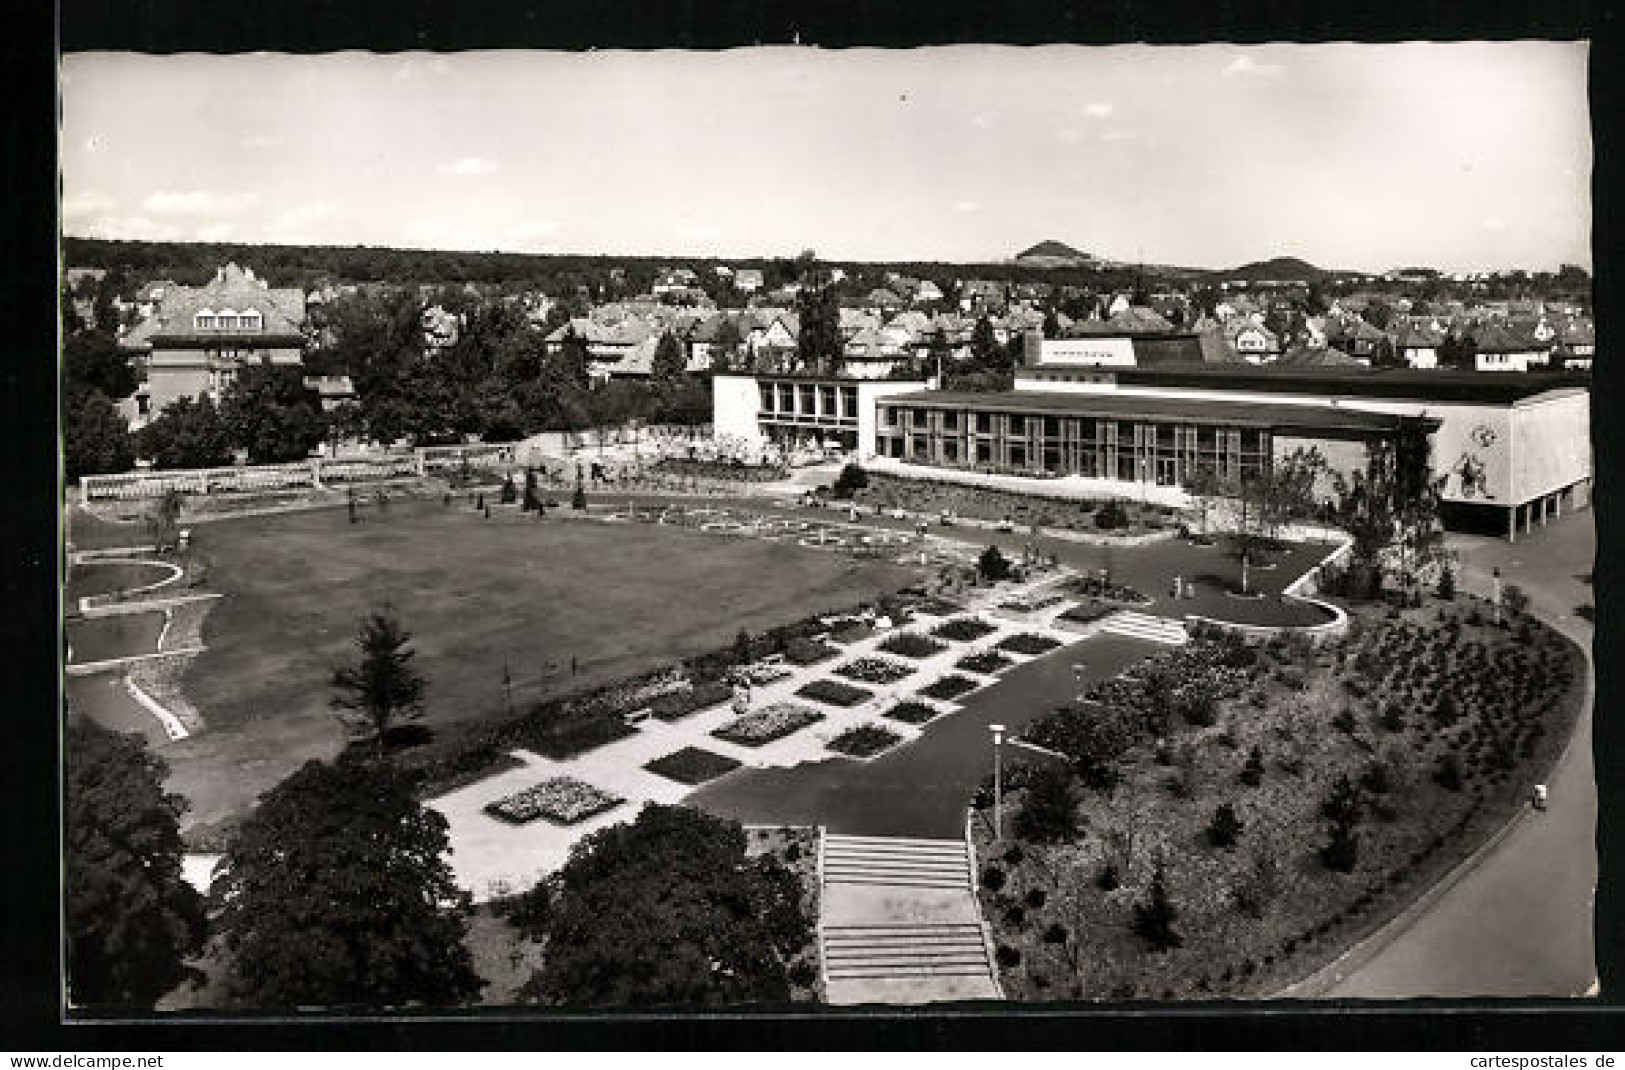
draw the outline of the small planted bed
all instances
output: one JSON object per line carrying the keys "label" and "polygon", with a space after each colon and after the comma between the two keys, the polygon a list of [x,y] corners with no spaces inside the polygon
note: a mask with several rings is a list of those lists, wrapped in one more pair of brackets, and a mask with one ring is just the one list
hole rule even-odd
{"label": "small planted bed", "polygon": [[1055,649],[1062,645],[1059,640],[1033,633],[1020,633],[1005,638],[995,645],[998,649],[1025,655],[1036,656]]}
{"label": "small planted bed", "polygon": [[945,649],[946,643],[918,633],[906,632],[889,637],[880,644],[880,649],[888,653],[917,660],[931,656]]}
{"label": "small planted bed", "polygon": [[884,717],[904,723],[917,725],[925,723],[940,715],[942,711],[933,705],[914,700],[906,700],[896,704],[884,713]]}
{"label": "small planted bed", "polygon": [[955,674],[950,674],[939,679],[921,690],[919,694],[927,698],[942,700],[952,700],[976,688],[979,683],[969,678]]}
{"label": "small planted bed", "polygon": [[848,729],[829,741],[827,745],[830,750],[850,757],[865,758],[879,753],[901,742],[902,736],[893,730],[877,724],[864,724]]}
{"label": "small planted bed", "polygon": [[840,653],[839,649],[824,642],[808,639],[797,639],[790,642],[784,652],[785,660],[798,666],[809,666],[835,657]]}
{"label": "small planted bed", "polygon": [[745,746],[756,747],[785,737],[807,726],[823,719],[824,715],[808,707],[791,703],[778,703],[737,719],[711,733],[715,738]]}
{"label": "small planted bed", "polygon": [[975,617],[962,617],[949,620],[935,628],[931,634],[937,638],[963,642],[977,640],[996,631],[994,626]]}
{"label": "small planted bed", "polygon": [[896,682],[911,674],[914,670],[914,666],[874,657],[863,657],[847,663],[833,670],[839,675],[862,682],[882,685]]}
{"label": "small planted bed", "polygon": [[653,701],[649,708],[652,715],[662,721],[673,722],[690,715],[699,710],[722,703],[731,697],[732,690],[728,685],[713,681],[698,684],[688,690],[676,692],[661,696]]}
{"label": "small planted bed", "polygon": [[738,768],[742,763],[733,758],[690,746],[645,764],[643,768],[664,777],[686,785],[696,785],[706,782]]}
{"label": "small planted bed", "polygon": [[571,777],[554,777],[487,805],[483,809],[493,816],[512,824],[524,824],[542,818],[561,826],[572,825],[624,803],[623,798]]}
{"label": "small planted bed", "polygon": [[995,650],[987,650],[968,655],[956,662],[956,668],[981,674],[994,674],[1014,664],[1013,659]]}
{"label": "small planted bed", "polygon": [[806,684],[797,690],[796,695],[840,707],[851,707],[871,698],[873,693],[868,690],[835,680],[821,679]]}

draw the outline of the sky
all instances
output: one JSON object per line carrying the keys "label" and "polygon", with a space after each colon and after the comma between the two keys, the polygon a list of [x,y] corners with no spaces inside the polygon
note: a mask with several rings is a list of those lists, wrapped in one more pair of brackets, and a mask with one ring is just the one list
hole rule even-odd
{"label": "sky", "polygon": [[1373,271],[1420,264],[1452,272],[1589,265],[1591,155],[1584,43],[1510,43],[1143,46],[959,46],[896,51],[777,46],[714,52],[150,55],[87,52],[63,57],[61,71],[62,229],[66,235],[135,239],[299,243],[633,255],[791,256],[808,247],[827,259],[998,261],[1051,237],[1106,259],[1220,268],[1274,256],[1297,256],[1323,267]]}

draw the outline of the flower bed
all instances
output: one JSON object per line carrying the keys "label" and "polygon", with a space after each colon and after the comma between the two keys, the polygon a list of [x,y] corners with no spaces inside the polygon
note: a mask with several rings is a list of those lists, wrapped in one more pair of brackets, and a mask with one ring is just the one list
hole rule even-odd
{"label": "flower bed", "polygon": [[871,691],[838,681],[826,679],[820,679],[804,685],[795,692],[799,696],[842,707],[851,707],[872,697]]}
{"label": "flower bed", "polygon": [[962,657],[956,664],[956,668],[987,675],[996,673],[1014,664],[1013,659],[994,650],[986,650]]}
{"label": "flower bed", "polygon": [[996,644],[999,649],[1026,655],[1040,655],[1061,646],[1060,641],[1049,637],[1032,633],[1020,633],[1005,638]]}
{"label": "flower bed", "polygon": [[1134,588],[1124,585],[1102,580],[1097,577],[1081,576],[1066,583],[1066,590],[1073,595],[1130,605],[1148,605],[1153,601]]}
{"label": "flower bed", "polygon": [[1025,613],[1036,612],[1060,604],[1067,599],[1061,595],[1052,595],[1041,598],[1035,599],[1019,599],[1007,601],[999,604],[999,608],[1014,612]]}
{"label": "flower bed", "polygon": [[742,763],[733,758],[690,746],[647,763],[642,767],[656,774],[686,785],[694,785],[706,782],[738,768]]}
{"label": "flower bed", "polygon": [[946,643],[918,633],[901,633],[888,638],[880,644],[880,649],[888,653],[915,659],[923,659],[946,649]]}
{"label": "flower bed", "polygon": [[974,641],[994,632],[997,628],[975,617],[962,617],[952,619],[938,626],[931,634],[939,638],[957,641]]}
{"label": "flower bed", "polygon": [[833,642],[845,645],[857,642],[870,637],[875,633],[872,626],[860,620],[852,619],[833,625],[829,638]]}
{"label": "flower bed", "polygon": [[828,742],[828,749],[852,757],[863,758],[872,756],[901,742],[902,736],[896,732],[877,724],[865,724],[850,728]]}
{"label": "flower bed", "polygon": [[728,685],[712,681],[698,684],[688,690],[664,695],[654,700],[649,707],[651,714],[662,721],[673,722],[704,708],[724,702],[732,696],[732,690]]}
{"label": "flower bed", "polygon": [[838,649],[826,643],[808,639],[796,639],[789,643],[784,654],[786,660],[798,666],[806,666],[816,664],[834,657],[839,653]]}
{"label": "flower bed", "polygon": [[1079,604],[1061,613],[1058,619],[1074,623],[1085,624],[1092,623],[1120,610],[1121,606],[1110,603],[1092,601]]}
{"label": "flower bed", "polygon": [[884,717],[904,723],[917,725],[925,723],[940,715],[943,711],[932,705],[914,700],[906,700],[896,704],[884,713]]}
{"label": "flower bed", "polygon": [[625,799],[570,777],[554,777],[485,806],[484,811],[511,824],[524,824],[542,817],[560,826],[572,825],[621,804]]}
{"label": "flower bed", "polygon": [[969,678],[955,674],[951,674],[941,678],[919,691],[919,694],[927,698],[942,700],[951,700],[979,687],[977,682]]}
{"label": "flower bed", "polygon": [[834,670],[837,674],[851,679],[874,684],[890,684],[902,679],[914,672],[913,666],[875,657],[862,657],[840,666]]}
{"label": "flower bed", "polygon": [[787,736],[824,718],[823,714],[805,706],[791,703],[778,703],[741,717],[711,732],[715,738],[745,746],[760,746]]}
{"label": "flower bed", "polygon": [[914,612],[940,617],[947,617],[964,610],[964,606],[937,596],[923,596],[912,602],[911,607]]}

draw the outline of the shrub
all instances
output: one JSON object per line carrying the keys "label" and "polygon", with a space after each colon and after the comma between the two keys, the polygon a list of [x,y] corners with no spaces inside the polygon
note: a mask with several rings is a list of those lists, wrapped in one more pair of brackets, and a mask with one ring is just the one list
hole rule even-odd
{"label": "shrub", "polygon": [[1239,775],[1241,782],[1251,787],[1256,787],[1261,783],[1265,769],[1261,748],[1255,744],[1251,749]]}
{"label": "shrub", "polygon": [[828,742],[828,749],[853,757],[869,757],[900,742],[902,737],[889,729],[872,723],[849,728]]}
{"label": "shrub", "polygon": [[1007,969],[1013,969],[1021,963],[1021,954],[1017,948],[1002,944],[997,947],[995,954],[995,960],[1000,967]]}
{"label": "shrub", "polygon": [[[1005,862],[1012,867],[1020,866],[1025,857],[1025,852],[1019,843],[1012,843],[1006,851],[1003,857]],[[1012,770],[1013,774],[1028,767],[1017,767]]]}
{"label": "shrub", "polygon": [[1456,585],[1454,572],[1452,568],[1447,565],[1441,569],[1437,586],[1437,597],[1443,600],[1454,600],[1456,593]]}
{"label": "shrub", "polygon": [[1006,579],[1011,575],[1012,569],[1011,563],[997,546],[989,545],[978,558],[977,567],[978,573],[984,581],[995,582]]}
{"label": "shrub", "polygon": [[1020,633],[1005,638],[997,644],[997,648],[1025,655],[1040,655],[1058,647],[1062,644],[1056,639],[1031,633]]}
{"label": "shrub", "polygon": [[504,478],[500,491],[500,500],[501,504],[513,504],[517,499],[518,494],[516,486],[510,474]]}
{"label": "shrub", "polygon": [[1026,894],[1023,901],[1028,908],[1036,910],[1042,908],[1045,904],[1047,900],[1047,893],[1041,888],[1032,888]]}
{"label": "shrub", "polygon": [[1116,864],[1108,861],[1102,867],[1096,879],[1096,885],[1104,891],[1113,891],[1120,886],[1120,878]]}
{"label": "shrub", "polygon": [[1129,518],[1126,510],[1120,501],[1114,499],[1106,502],[1095,513],[1095,525],[1102,530],[1117,530],[1128,526]]}
{"label": "shrub", "polygon": [[956,668],[985,675],[992,675],[1015,664],[1010,658],[993,650],[986,650],[960,658],[955,664]]}
{"label": "shrub", "polygon": [[1463,774],[1460,759],[1454,752],[1443,755],[1433,773],[1433,779],[1440,787],[1452,792],[1459,792],[1463,785]]}
{"label": "shrub", "polygon": [[940,710],[933,706],[917,701],[907,700],[896,704],[883,715],[887,718],[909,724],[921,724],[929,721],[940,714]]}
{"label": "shrub", "polygon": [[1064,944],[1069,936],[1068,930],[1059,923],[1051,923],[1044,931],[1042,935],[1043,942],[1050,944]]}
{"label": "shrub", "polygon": [[1074,775],[1068,767],[1049,763],[1039,768],[1032,777],[1024,804],[1016,816],[1014,827],[1015,834],[1022,839],[1038,842],[1068,841],[1076,838],[1080,830],[1077,808],[1078,799],[1073,783]]}
{"label": "shrub", "polygon": [[587,507],[587,497],[583,486],[578,483],[573,492],[571,502],[571,509],[578,511],[584,511]]}
{"label": "shrub", "polygon": [[945,701],[954,699],[973,689],[977,686],[976,682],[966,677],[954,674],[950,674],[935,681],[926,687],[921,689],[919,693],[928,698]]}
{"label": "shrub", "polygon": [[1358,727],[1358,722],[1352,710],[1345,708],[1335,715],[1331,722],[1334,728],[1347,735],[1354,735]]}
{"label": "shrub", "polygon": [[1019,905],[1012,905],[1004,912],[1003,921],[1006,926],[1019,930],[1025,926],[1026,918],[1024,909]]}
{"label": "shrub", "polygon": [[803,638],[789,640],[784,651],[785,660],[799,666],[805,666],[815,664],[833,657],[840,653],[837,649],[825,643]]}
{"label": "shrub", "polygon": [[981,876],[981,883],[988,891],[996,893],[1002,890],[1006,883],[1006,876],[1003,870],[991,864],[984,867]]}
{"label": "shrub", "polygon": [[793,985],[802,988],[810,988],[814,986],[817,980],[817,969],[810,961],[802,960],[795,963],[788,972],[788,978]]}
{"label": "shrub", "polygon": [[820,679],[808,683],[799,688],[796,695],[844,708],[854,706],[872,697],[873,692],[852,685],[829,679]]}
{"label": "shrub", "polygon": [[975,617],[957,617],[944,622],[936,627],[931,634],[937,638],[963,642],[970,642],[980,639],[996,630],[993,626]]}
{"label": "shrub", "polygon": [[947,646],[943,642],[921,634],[905,632],[890,636],[880,644],[880,650],[896,655],[913,659],[923,659],[944,650]]}
{"label": "shrub", "polygon": [[1243,824],[1237,816],[1233,805],[1225,803],[1217,807],[1205,831],[1209,842],[1215,847],[1228,850],[1234,847],[1243,828]]}
{"label": "shrub", "polygon": [[869,484],[868,473],[856,463],[848,463],[843,468],[831,489],[831,497],[840,500],[850,500],[858,490],[866,488]]}
{"label": "shrub", "polygon": [[1182,945],[1183,937],[1173,928],[1178,914],[1167,892],[1165,871],[1160,863],[1155,869],[1146,901],[1134,905],[1133,931],[1148,943],[1153,951],[1164,952]]}

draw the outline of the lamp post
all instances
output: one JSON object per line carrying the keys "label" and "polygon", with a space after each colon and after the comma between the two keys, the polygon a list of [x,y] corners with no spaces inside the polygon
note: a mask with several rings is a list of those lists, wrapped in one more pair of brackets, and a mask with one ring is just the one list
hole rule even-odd
{"label": "lamp post", "polygon": [[994,755],[993,763],[994,775],[993,792],[995,841],[1002,841],[1002,780],[1001,757],[1003,734],[1006,726],[997,723],[988,725],[992,735]]}
{"label": "lamp post", "polygon": [[1084,698],[1084,690],[1086,674],[1086,664],[1081,662],[1073,664],[1072,669],[1075,681],[1076,692],[1076,701],[1082,702]]}
{"label": "lamp post", "polygon": [[1492,598],[1494,606],[1495,621],[1497,628],[1502,624],[1503,587],[1500,568],[1496,567],[1492,571]]}

